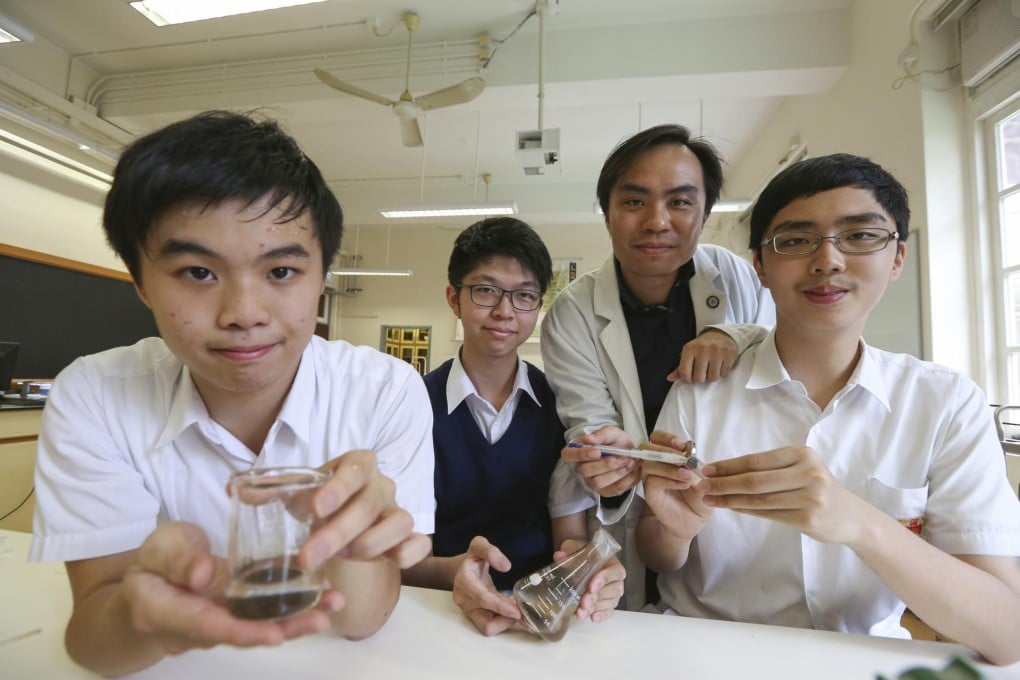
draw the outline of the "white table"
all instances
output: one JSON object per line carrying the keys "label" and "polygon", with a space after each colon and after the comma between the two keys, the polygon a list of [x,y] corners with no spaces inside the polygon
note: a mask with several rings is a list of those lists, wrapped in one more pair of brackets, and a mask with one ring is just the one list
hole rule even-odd
{"label": "white table", "polygon": [[[599,625],[575,621],[563,641],[549,644],[520,631],[489,638],[479,635],[451,602],[450,593],[405,587],[398,607],[381,631],[367,640],[352,642],[327,634],[296,639],[276,648],[200,650],[169,658],[132,677],[167,680],[217,678],[239,680],[307,678],[410,679],[470,678],[483,680],[564,678],[620,680],[666,678],[706,679],[753,678],[874,680],[877,672],[893,678],[907,668],[922,666],[941,669],[954,653],[970,654],[964,647],[941,643],[898,640],[835,633],[624,612],[617,612],[610,621]],[[69,661],[61,642],[70,607],[70,594],[62,564],[26,564],[29,535],[0,530],[0,679],[94,677]],[[990,679],[1020,678],[1019,664],[1006,668],[979,665]],[[7,643],[7,639],[35,629],[40,632]]]}

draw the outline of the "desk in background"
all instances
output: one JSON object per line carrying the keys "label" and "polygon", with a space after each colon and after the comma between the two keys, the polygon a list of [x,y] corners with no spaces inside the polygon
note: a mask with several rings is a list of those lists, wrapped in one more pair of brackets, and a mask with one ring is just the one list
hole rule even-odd
{"label": "desk in background", "polygon": [[[960,645],[900,640],[799,629],[621,612],[603,625],[576,621],[560,643],[547,643],[520,631],[489,638],[479,635],[454,605],[448,592],[405,587],[390,621],[374,637],[355,643],[326,633],[298,639],[275,648],[200,650],[169,658],[131,677],[147,680],[171,680],[233,677],[247,680],[293,678],[419,680],[463,678],[494,680],[640,678],[682,677],[697,680],[760,678],[791,680],[873,680],[879,671],[890,678],[915,665],[942,669],[952,654],[969,652]],[[39,632],[0,646],[0,676],[6,679],[95,677],[74,665],[63,650],[63,631],[70,609],[70,594],[62,564],[29,564],[25,562],[30,535],[0,530],[0,641],[39,628]],[[993,680],[1020,679],[1020,663],[1007,668],[979,666]]]}

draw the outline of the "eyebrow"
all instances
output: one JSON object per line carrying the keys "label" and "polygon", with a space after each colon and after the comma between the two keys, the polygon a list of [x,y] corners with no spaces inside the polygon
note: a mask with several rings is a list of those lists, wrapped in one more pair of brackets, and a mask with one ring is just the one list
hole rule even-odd
{"label": "eyebrow", "polygon": [[[885,216],[879,213],[869,212],[840,216],[833,224],[838,227],[855,227],[864,225],[879,224],[887,225],[889,221]],[[818,223],[808,220],[791,220],[780,223],[772,230],[772,234],[791,231],[806,231],[819,227]]]}
{"label": "eyebrow", "polygon": [[[222,261],[223,255],[199,243],[193,241],[171,238],[164,243],[157,254],[159,258],[168,258],[183,255],[197,255]],[[310,258],[309,252],[302,245],[295,243],[277,247],[260,254],[256,260],[261,262],[290,257],[305,258]]]}
{"label": "eyebrow", "polygon": [[[664,192],[667,195],[697,195],[699,190],[697,186],[693,184],[687,183],[669,189]],[[644,186],[633,183],[625,183],[618,185],[616,192],[627,192],[648,195],[652,193],[650,189]]]}
{"label": "eyebrow", "polygon": [[[476,277],[482,280],[472,283],[463,283],[463,285],[490,285],[502,288],[498,281],[492,276],[485,274],[477,274]],[[503,290],[527,290],[538,289],[538,283],[532,279],[528,279],[520,283],[518,288]]]}

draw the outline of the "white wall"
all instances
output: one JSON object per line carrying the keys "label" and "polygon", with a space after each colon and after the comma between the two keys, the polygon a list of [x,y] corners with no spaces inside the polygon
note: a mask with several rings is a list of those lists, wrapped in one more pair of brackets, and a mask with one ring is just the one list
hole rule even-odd
{"label": "white wall", "polygon": [[[870,157],[894,174],[907,188],[912,198],[913,228],[924,231],[926,220],[924,138],[922,132],[919,87],[910,81],[895,89],[894,83],[902,74],[896,61],[907,40],[910,3],[881,0],[857,0],[849,13],[852,25],[850,62],[847,72],[828,93],[788,98],[761,132],[758,140],[728,175],[728,195],[746,195],[756,188],[796,139],[807,145],[809,156],[847,152]],[[927,354],[922,332],[920,235],[913,232],[908,242],[908,261],[901,279],[891,286],[871,317],[864,333],[870,343],[882,348],[922,356]],[[746,230],[730,240],[746,243]]]}

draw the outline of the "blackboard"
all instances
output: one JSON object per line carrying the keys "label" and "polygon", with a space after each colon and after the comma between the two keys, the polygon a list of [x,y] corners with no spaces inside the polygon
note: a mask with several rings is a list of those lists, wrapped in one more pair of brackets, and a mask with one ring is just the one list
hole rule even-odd
{"label": "blackboard", "polygon": [[30,260],[32,251],[24,251],[15,257],[6,253],[21,250],[7,246],[0,248],[0,340],[21,342],[15,377],[52,378],[79,356],[133,343],[142,338],[158,334],[151,312],[139,300],[131,282],[111,270],[114,276],[94,273],[103,269],[86,265],[75,267],[73,262],[51,257],[41,261]]}

